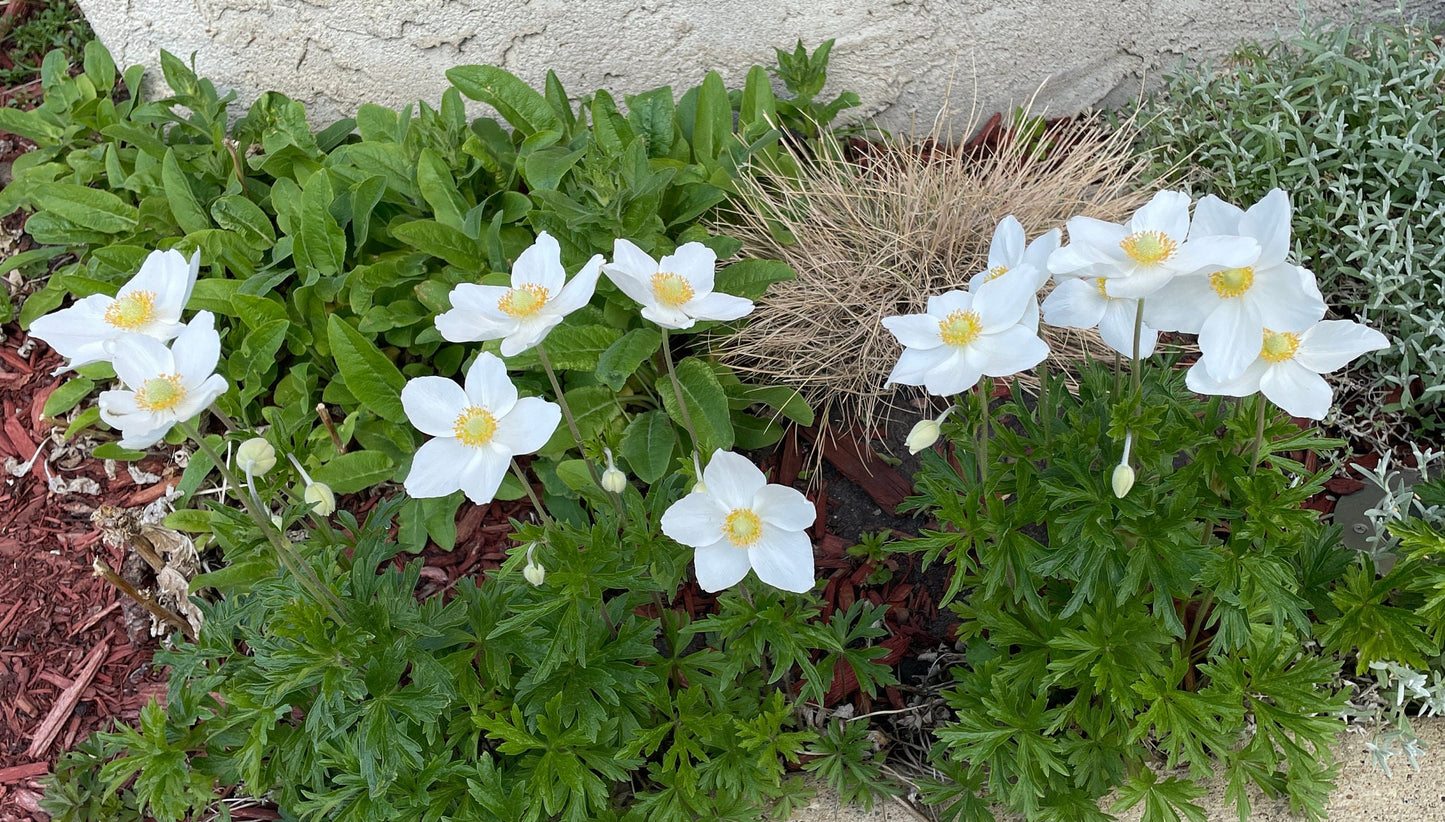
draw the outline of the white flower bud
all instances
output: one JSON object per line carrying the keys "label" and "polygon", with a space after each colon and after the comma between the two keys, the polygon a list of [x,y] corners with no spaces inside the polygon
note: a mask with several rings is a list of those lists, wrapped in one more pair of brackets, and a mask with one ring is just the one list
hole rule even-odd
{"label": "white flower bud", "polygon": [[336,511],[336,500],[335,495],[331,488],[324,483],[310,482],[305,487],[303,496],[305,501],[312,506],[313,512],[320,516],[328,516]]}
{"label": "white flower bud", "polygon": [[931,419],[924,419],[915,424],[906,439],[906,443],[910,454],[916,454],[934,444],[940,436],[941,428],[937,422]]}
{"label": "white flower bud", "polygon": [[527,562],[522,572],[525,579],[535,587],[539,587],[544,583],[546,571],[544,567],[534,561],[533,554],[535,543],[527,545]]}
{"label": "white flower bud", "polygon": [[1111,482],[1116,498],[1122,498],[1127,495],[1135,480],[1135,472],[1128,463],[1120,463],[1113,471]]}
{"label": "white flower bud", "polygon": [[601,477],[601,484],[605,491],[615,494],[622,494],[627,486],[627,479],[625,474],[616,467],[610,448],[604,448],[607,466]]}
{"label": "white flower bud", "polygon": [[266,439],[259,437],[254,437],[245,441],[237,448],[235,458],[237,467],[248,474],[254,476],[259,476],[263,475],[273,468],[277,461],[275,449]]}

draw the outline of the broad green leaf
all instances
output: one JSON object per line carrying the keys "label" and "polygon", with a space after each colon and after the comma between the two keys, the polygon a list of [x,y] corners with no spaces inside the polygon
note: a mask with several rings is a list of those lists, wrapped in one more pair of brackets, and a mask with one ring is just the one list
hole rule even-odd
{"label": "broad green leaf", "polygon": [[532,190],[557,190],[563,176],[587,153],[585,148],[569,151],[559,146],[550,146],[530,153],[521,158],[523,176]]}
{"label": "broad green leaf", "polygon": [[84,377],[77,377],[67,381],[57,388],[47,399],[42,410],[43,416],[54,418],[69,411],[82,401],[95,387],[94,381]]}
{"label": "broad green leaf", "polygon": [[747,75],[739,109],[739,122],[744,125],[761,124],[771,127],[777,122],[776,98],[772,90],[770,77],[762,66],[753,66]]}
{"label": "broad green leaf", "polygon": [[808,426],[812,425],[815,419],[813,409],[796,389],[785,386],[757,386],[745,385],[739,390],[734,391],[732,396],[750,403],[761,403],[775,410],[785,417],[801,425]]}
{"label": "broad green leaf", "polygon": [[716,273],[714,290],[753,300],[760,299],[772,283],[793,280],[797,275],[787,263],[774,260],[754,259],[747,259],[728,265]]}
{"label": "broad green leaf", "polygon": [[666,157],[671,152],[675,130],[674,98],[670,87],[664,87],[640,94],[627,96],[628,118],[635,131],[646,139],[649,158]]}
{"label": "broad green leaf", "polygon": [[423,197],[435,213],[438,222],[454,229],[463,230],[464,215],[468,208],[459,191],[450,171],[439,154],[431,148],[422,148],[417,161],[417,185]]}
{"label": "broad green leaf", "polygon": [[406,380],[397,368],[371,341],[333,313],[328,319],[327,337],[347,389],[366,408],[384,419],[399,423],[407,420],[399,397]]}
{"label": "broad green leaf", "polygon": [[650,328],[640,328],[630,331],[611,345],[601,354],[596,365],[596,374],[599,380],[619,392],[641,364],[657,353],[661,345],[662,339],[660,333]]}
{"label": "broad green leaf", "polygon": [[80,227],[108,234],[120,233],[135,228],[138,218],[137,210],[110,192],[68,183],[45,183],[38,186],[34,199],[37,209],[44,209]]}
{"label": "broad green leaf", "polygon": [[694,161],[701,163],[714,159],[723,151],[732,135],[732,110],[727,90],[719,74],[712,70],[705,78],[698,95],[693,131]]}
{"label": "broad green leaf", "polygon": [[147,456],[145,451],[125,449],[116,442],[106,442],[96,447],[92,453],[93,458],[100,460],[134,461]]}
{"label": "broad green leaf", "polygon": [[337,495],[360,492],[390,478],[397,468],[389,455],[373,451],[356,451],[337,456],[312,473],[313,480],[327,484]]}
{"label": "broad green leaf", "polygon": [[[622,336],[618,330],[609,326],[592,324],[571,326],[563,324],[553,329],[547,336],[542,344],[553,367],[559,370],[591,371],[597,368],[602,354]],[[523,364],[528,360],[520,360]]]}
{"label": "broad green leaf", "polygon": [[397,239],[425,253],[438,258],[467,271],[482,271],[485,266],[478,243],[457,229],[429,220],[419,220],[392,226],[391,233]]}
{"label": "broad green leaf", "polygon": [[663,411],[654,410],[638,415],[628,424],[620,443],[621,454],[635,475],[648,484],[653,484],[665,476],[670,468],[677,443],[677,435],[672,423]]}
{"label": "broad green leaf", "polygon": [[523,138],[548,130],[562,132],[562,123],[544,97],[520,79],[503,69],[493,66],[459,66],[446,71],[446,77],[466,96],[492,106]]}
{"label": "broad green leaf", "polygon": [[[617,417],[621,412],[615,392],[606,386],[591,385],[569,389],[565,394],[567,404],[575,420],[579,432],[584,440],[589,440],[599,435],[608,422]],[[560,432],[566,433],[570,440],[570,434],[564,423],[558,427]]]}
{"label": "broad green leaf", "polygon": [[5,131],[28,139],[40,145],[53,145],[61,142],[63,131],[62,127],[43,118],[40,113],[32,111],[22,111],[15,108],[5,107],[0,109],[0,131]]}
{"label": "broad green leaf", "polygon": [[248,333],[230,361],[230,372],[233,379],[239,381],[256,378],[265,374],[275,365],[277,353],[285,339],[290,323],[284,319],[277,319],[265,323],[255,328]]}
{"label": "broad green leaf", "polygon": [[[731,419],[724,391],[712,369],[704,362],[694,357],[689,357],[678,363],[676,368],[681,391],[692,423],[695,427],[698,440],[697,447],[705,454],[710,454],[715,450],[729,450],[734,441]],[[679,428],[685,428],[686,420],[677,402],[676,393],[667,375],[662,374],[653,388],[662,399],[669,416]]]}
{"label": "broad green leaf", "polygon": [[194,533],[204,533],[212,531],[212,512],[208,510],[186,509],[182,509],[171,512],[162,522],[165,527],[178,531]]}
{"label": "broad green leaf", "polygon": [[161,176],[166,198],[173,216],[180,227],[187,234],[211,228],[211,223],[190,182],[190,175],[181,168],[174,149],[169,148],[161,164]]}
{"label": "broad green leaf", "polygon": [[303,189],[300,231],[298,237],[298,245],[304,245],[306,261],[324,277],[340,273],[343,269],[346,248],[345,235],[330,211],[335,195],[328,173],[318,172],[309,177]]}
{"label": "broad green leaf", "polygon": [[270,248],[275,243],[276,237],[270,217],[255,203],[243,196],[237,195],[226,195],[217,199],[211,206],[211,216],[219,227],[235,232],[250,245],[264,249]]}

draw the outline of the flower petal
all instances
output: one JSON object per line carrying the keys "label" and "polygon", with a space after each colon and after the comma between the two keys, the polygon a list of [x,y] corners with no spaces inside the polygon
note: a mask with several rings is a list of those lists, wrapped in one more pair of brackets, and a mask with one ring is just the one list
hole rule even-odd
{"label": "flower petal", "polygon": [[584,306],[590,301],[602,271],[603,257],[595,254],[553,298],[546,306],[547,311],[563,317]]}
{"label": "flower petal", "polygon": [[1187,193],[1171,191],[1160,191],[1133,215],[1126,229],[1131,233],[1146,231],[1159,231],[1178,242],[1186,237],[1190,226],[1189,215],[1190,198]]}
{"label": "flower petal", "polygon": [[1322,376],[1297,362],[1288,361],[1272,365],[1260,378],[1260,391],[1271,401],[1292,416],[1321,420],[1327,415],[1332,403],[1332,390]]}
{"label": "flower petal", "polygon": [[214,327],[214,316],[208,311],[201,311],[195,315],[175,339],[171,349],[176,371],[181,376],[183,384],[191,386],[203,381],[215,371],[221,351],[220,338]]}
{"label": "flower petal", "polygon": [[563,286],[566,276],[562,266],[560,244],[548,233],[544,231],[537,236],[536,241],[519,255],[511,269],[511,283],[514,288],[527,284],[534,284],[545,288],[551,296],[557,294]]}
{"label": "flower petal", "polygon": [[697,295],[704,295],[713,292],[717,259],[716,252],[699,242],[689,242],[677,248],[673,254],[665,256],[657,262],[657,271],[675,273],[687,280]]}
{"label": "flower petal", "polygon": [[401,390],[401,399],[405,413],[413,427],[431,436],[451,438],[454,434],[457,419],[471,403],[461,386],[449,379],[433,376],[410,379]]}
{"label": "flower petal", "polygon": [[762,581],[779,589],[796,593],[808,593],[816,583],[813,547],[807,535],[799,531],[784,530],[764,522],[758,542],[747,551],[753,569]]}
{"label": "flower petal", "polygon": [[1043,361],[1049,354],[1048,345],[1024,325],[1018,324],[997,333],[981,335],[970,347],[974,351],[981,352],[987,360],[980,370],[985,375],[992,377],[1009,376],[1032,367]]}
{"label": "flower petal", "polygon": [[1001,267],[1011,269],[1022,263],[1025,250],[1025,231],[1016,217],[1009,215],[999,222],[992,236],[988,256],[988,267],[992,269]]}
{"label": "flower petal", "polygon": [[175,424],[175,420],[156,421],[151,418],[155,425],[136,427],[122,427],[122,436],[118,444],[122,448],[138,450],[149,448],[162,440]]}
{"label": "flower petal", "polygon": [[685,330],[691,328],[697,321],[691,316],[678,309],[656,304],[644,304],[641,313],[644,318],[664,328],[679,330]]}
{"label": "flower petal", "polygon": [[515,401],[513,407],[504,415],[499,415],[493,441],[515,455],[532,454],[545,445],[556,430],[562,418],[562,413],[559,405],[537,397],[525,397]]}
{"label": "flower petal", "polygon": [[1203,355],[1201,361],[1212,376],[1220,380],[1232,379],[1243,373],[1246,368],[1260,357],[1264,327],[1257,310],[1252,304],[1238,299],[1223,300],[1202,324],[1198,340]]}
{"label": "flower petal", "polygon": [[1023,255],[1018,264],[1030,266],[1040,273],[1041,277],[1047,278],[1049,272],[1048,261],[1051,256],[1060,246],[1062,235],[1061,229],[1054,229],[1040,236],[1027,245]]}
{"label": "flower petal", "polygon": [[1128,233],[1123,226],[1088,217],[1074,217],[1065,224],[1070,243],[1051,254],[1047,263],[1049,271],[1056,274],[1069,273],[1100,264],[1114,266],[1126,259],[1120,244]]}
{"label": "flower petal", "polygon": [[1264,326],[1276,331],[1300,332],[1309,329],[1322,320],[1326,312],[1326,305],[1315,283],[1313,274],[1304,269],[1287,264],[1256,270],[1254,284],[1246,296],[1258,307]]}
{"label": "flower petal", "polygon": [[459,483],[461,489],[469,500],[476,504],[486,504],[494,499],[510,465],[510,457],[497,449],[496,448],[467,449],[472,452],[470,460],[460,472]]}
{"label": "flower petal", "polygon": [[682,310],[696,319],[703,320],[731,321],[747,315],[753,310],[754,304],[751,300],[719,292],[710,292],[691,300],[683,306]]}
{"label": "flower petal", "polygon": [[978,314],[980,324],[985,333],[1018,324],[1029,301],[1037,293],[1031,289],[1032,277],[1018,277],[1002,276],[981,284],[973,293],[972,309]]}
{"label": "flower petal", "polygon": [[1247,397],[1259,391],[1261,378],[1268,369],[1269,365],[1264,359],[1258,359],[1238,377],[1230,380],[1220,380],[1212,377],[1202,363],[1197,363],[1186,372],[1186,384],[1189,389],[1200,394],[1220,396]]}
{"label": "flower petal", "polygon": [[189,387],[185,397],[175,410],[175,417],[181,421],[191,420],[214,403],[216,399],[229,389],[229,384],[225,378],[217,374],[212,374],[198,385]]}
{"label": "flower petal", "polygon": [[[695,492],[687,495],[673,503],[664,513],[660,520],[660,526],[663,533],[680,544],[696,548],[715,544],[721,537],[727,512],[710,493]],[[739,550],[728,544],[730,550]]]}
{"label": "flower petal", "polygon": [[943,345],[938,319],[928,314],[916,314],[882,318],[881,324],[895,336],[899,343],[906,347],[927,350]]}
{"label": "flower petal", "polygon": [[172,374],[176,370],[172,352],[160,341],[144,335],[124,334],[112,344],[112,365],[117,375],[124,384],[133,389],[141,387],[146,381],[163,374]]}
{"label": "flower petal", "polygon": [[[1101,339],[1106,345],[1126,357],[1133,358],[1134,335],[1137,307],[1137,300],[1114,300],[1107,306],[1098,326]],[[1140,358],[1146,358],[1152,355],[1157,341],[1158,331],[1143,323],[1140,329]]]}
{"label": "flower petal", "polygon": [[1041,306],[1044,322],[1052,326],[1086,329],[1098,325],[1109,303],[1109,299],[1099,293],[1096,279],[1068,279],[1059,283],[1044,300]]}
{"label": "flower petal", "polygon": [[962,290],[951,290],[942,294],[929,297],[926,304],[926,313],[933,316],[936,320],[941,320],[954,311],[966,311],[972,309],[974,296],[969,292]]}
{"label": "flower petal", "polygon": [[154,251],[149,254],[136,275],[118,290],[117,298],[135,291],[148,291],[155,295],[155,301],[152,306],[155,318],[172,321],[179,320],[194,284],[199,265],[199,250],[189,262],[179,251],[172,249],[164,251]]}
{"label": "flower petal", "polygon": [[918,386],[924,385],[929,374],[953,357],[956,352],[950,347],[940,346],[931,349],[905,348],[887,379],[887,384],[898,384]]}
{"label": "flower petal", "polygon": [[1160,266],[1180,275],[1194,274],[1255,265],[1259,256],[1259,245],[1248,237],[1224,236],[1211,236],[1188,240],[1181,244],[1176,253]]}
{"label": "flower petal", "polygon": [[445,496],[461,489],[461,473],[467,468],[472,456],[472,450],[452,438],[436,438],[426,442],[415,452],[404,486],[408,494],[415,498],[431,498]]}
{"label": "flower petal", "polygon": [[714,593],[735,585],[744,578],[751,567],[750,551],[736,547],[723,538],[706,546],[695,546],[694,561],[698,584],[707,592]]}
{"label": "flower petal", "polygon": [[703,471],[703,481],[709,494],[726,510],[750,507],[757,492],[767,484],[764,474],[747,457],[718,449],[713,455]]}
{"label": "flower petal", "polygon": [[1239,234],[1253,238],[1261,248],[1256,266],[1261,267],[1270,267],[1284,264],[1290,249],[1291,209],[1288,195],[1282,189],[1274,188],[1256,204],[1244,212],[1239,222]]}
{"label": "flower petal", "polygon": [[1316,373],[1327,373],[1338,369],[1365,353],[1390,347],[1389,339],[1376,330],[1352,321],[1336,320],[1321,322],[1303,333],[1294,360],[1300,365]]}
{"label": "flower petal", "polygon": [[517,389],[509,379],[503,361],[495,355],[485,351],[480,353],[469,368],[465,378],[465,395],[470,404],[487,408],[491,414],[498,418],[506,416],[517,402]]}
{"label": "flower petal", "polygon": [[817,508],[805,495],[793,488],[777,484],[768,484],[757,490],[750,507],[762,520],[784,530],[801,531],[813,526],[817,518]]}
{"label": "flower petal", "polygon": [[975,386],[982,377],[982,370],[976,367],[969,361],[964,352],[957,349],[944,348],[938,350],[949,352],[947,357],[936,367],[926,374],[923,383],[926,391],[936,396],[950,396],[961,393]]}
{"label": "flower petal", "polygon": [[514,331],[503,338],[499,350],[502,357],[513,357],[533,347],[542,341],[553,328],[562,322],[562,316],[545,312],[539,312],[518,323]]}
{"label": "flower petal", "polygon": [[1240,235],[1240,221],[1244,214],[1243,210],[1222,200],[1214,195],[1207,195],[1196,205],[1193,219],[1188,234],[1189,239],[1221,235]]}
{"label": "flower petal", "polygon": [[1153,294],[1145,303],[1145,320],[1148,325],[1159,330],[1198,334],[1206,317],[1220,305],[1221,299],[1211,286],[1206,275],[1176,276]]}
{"label": "flower petal", "polygon": [[111,355],[105,343],[119,336],[119,330],[104,321],[105,310],[112,303],[112,298],[97,293],[78,301],[70,307],[35,319],[29,330],[29,335],[45,342],[56,351],[70,360],[70,368],[95,362],[110,361]]}

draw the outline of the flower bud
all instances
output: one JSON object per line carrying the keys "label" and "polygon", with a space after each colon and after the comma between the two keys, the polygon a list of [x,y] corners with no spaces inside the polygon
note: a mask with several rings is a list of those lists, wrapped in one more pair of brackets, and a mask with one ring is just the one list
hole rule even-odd
{"label": "flower bud", "polygon": [[607,466],[601,477],[601,484],[605,491],[615,494],[622,494],[627,486],[626,475],[616,467],[610,448],[604,448]]}
{"label": "flower bud", "polygon": [[1135,480],[1135,472],[1128,463],[1120,463],[1113,471],[1111,482],[1116,498],[1122,498],[1127,495]]}
{"label": "flower bud", "polygon": [[305,501],[312,506],[313,512],[320,516],[328,516],[336,511],[336,500],[334,492],[326,483],[310,482],[305,485],[303,496]]}
{"label": "flower bud", "polygon": [[237,448],[235,458],[237,467],[249,475],[256,476],[263,475],[273,468],[277,461],[275,449],[266,439],[259,437],[254,437],[245,441]]}
{"label": "flower bud", "polygon": [[915,424],[906,439],[906,443],[910,454],[916,454],[934,444],[940,436],[941,428],[937,422],[931,419],[924,419]]}
{"label": "flower bud", "polygon": [[544,583],[545,577],[545,568],[536,562],[533,557],[533,551],[536,543],[527,545],[527,562],[522,572],[525,579],[535,587],[539,587]]}

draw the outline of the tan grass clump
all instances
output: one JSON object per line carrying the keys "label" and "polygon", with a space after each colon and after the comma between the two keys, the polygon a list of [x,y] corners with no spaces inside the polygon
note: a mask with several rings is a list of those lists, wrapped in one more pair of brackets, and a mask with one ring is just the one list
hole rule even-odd
{"label": "tan grass clump", "polygon": [[[798,272],[795,280],[773,285],[738,332],[711,341],[714,353],[735,370],[795,387],[822,412],[835,408],[868,427],[888,394],[882,386],[902,349],[879,322],[886,316],[922,312],[929,296],[964,287],[970,276],[985,267],[991,236],[1000,219],[1011,214],[1020,220],[1030,240],[1077,215],[1122,222],[1153,193],[1142,182],[1147,163],[1133,151],[1133,128],[1107,128],[1095,117],[1049,129],[1047,151],[1025,132],[1006,132],[992,150],[972,153],[939,148],[944,140],[886,142],[852,160],[836,150],[812,157],[790,148],[800,173],[795,176],[765,173],[743,177],[741,194],[724,230],[742,239],[744,256],[784,260]],[[1094,335],[1042,326],[1056,366],[1065,369],[1083,358],[1111,356]]]}

